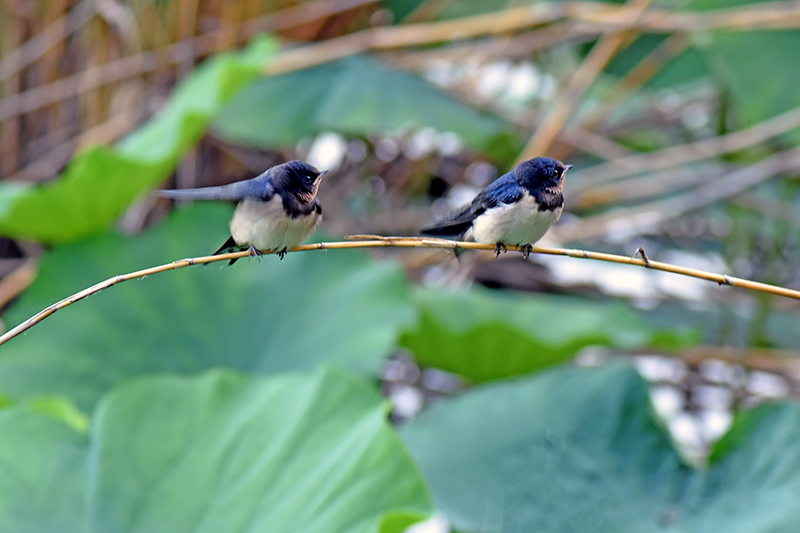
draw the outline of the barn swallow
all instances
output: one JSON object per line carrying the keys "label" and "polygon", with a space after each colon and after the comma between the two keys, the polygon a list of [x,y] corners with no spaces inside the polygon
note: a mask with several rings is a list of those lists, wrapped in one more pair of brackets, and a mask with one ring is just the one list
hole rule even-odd
{"label": "barn swallow", "polygon": [[[247,249],[255,256],[261,255],[260,250],[275,250],[281,260],[288,250],[304,241],[320,223],[322,210],[316,196],[321,178],[327,171],[321,172],[314,167],[301,161],[290,161],[273,167],[254,178],[223,186],[178,190],[158,190],[154,193],[162,197],[185,200],[225,200],[238,202],[230,223],[231,235],[213,255]],[[233,264],[237,259],[232,259],[229,264]]]}
{"label": "barn swallow", "polygon": [[506,249],[506,245],[519,245],[526,260],[533,246],[560,217],[564,202],[562,192],[565,174],[573,165],[565,165],[556,159],[537,157],[518,164],[514,169],[500,177],[480,192],[470,204],[437,221],[430,227],[421,230],[421,234],[455,238],[467,241],[495,244],[495,256]]}

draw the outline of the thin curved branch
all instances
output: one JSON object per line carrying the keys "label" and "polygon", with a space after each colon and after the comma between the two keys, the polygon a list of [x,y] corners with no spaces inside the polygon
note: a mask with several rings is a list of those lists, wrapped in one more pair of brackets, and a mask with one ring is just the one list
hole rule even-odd
{"label": "thin curved branch", "polygon": [[[712,281],[717,283],[800,300],[800,291],[729,276],[650,260],[640,247],[639,252],[643,259],[581,250],[540,247],[533,247],[532,253],[564,256],[632,265]],[[24,332],[59,310],[102,290],[122,282],[170,270],[174,270],[190,266],[246,257],[251,252],[243,251],[217,255],[183,259],[166,264],[112,277],[50,305],[42,311],[0,336],[0,346]],[[347,237],[345,241],[319,243],[302,245],[292,248],[288,252],[319,250],[392,247],[403,248],[422,248],[488,250],[494,250],[496,245],[422,237],[387,237],[371,235],[356,235]],[[519,251],[519,246],[507,245],[508,251]],[[262,251],[263,255],[274,254],[274,251]]]}

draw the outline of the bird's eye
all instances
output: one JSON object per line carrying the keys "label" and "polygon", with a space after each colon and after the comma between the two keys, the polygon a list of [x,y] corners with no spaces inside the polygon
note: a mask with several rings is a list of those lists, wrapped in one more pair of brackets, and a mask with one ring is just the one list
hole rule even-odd
{"label": "bird's eye", "polygon": [[307,175],[305,177],[305,181],[306,183],[310,183],[314,180],[313,179],[311,176]]}
{"label": "bird's eye", "polygon": [[559,173],[558,169],[557,168],[553,168],[551,172],[551,173],[553,177],[557,177]]}

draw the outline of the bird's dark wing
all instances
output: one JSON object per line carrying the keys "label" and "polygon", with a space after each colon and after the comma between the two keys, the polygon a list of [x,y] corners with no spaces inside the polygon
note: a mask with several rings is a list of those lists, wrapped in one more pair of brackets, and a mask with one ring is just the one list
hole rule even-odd
{"label": "bird's dark wing", "polygon": [[513,171],[500,177],[482,191],[485,207],[487,209],[494,207],[499,204],[511,204],[521,199],[524,193],[524,189],[515,178]]}
{"label": "bird's dark wing", "polygon": [[269,200],[276,193],[271,178],[271,168],[257,177],[223,186],[192,189],[172,190],[155,190],[154,194],[161,197],[177,199],[202,200],[227,200],[238,201],[249,197]]}
{"label": "bird's dark wing", "polygon": [[474,220],[488,209],[492,208],[499,204],[510,204],[520,199],[524,192],[523,188],[518,184],[514,178],[513,172],[509,172],[499,178],[478,194],[470,204],[438,221],[433,226],[420,230],[422,234],[437,236],[455,236],[460,235],[468,229]]}

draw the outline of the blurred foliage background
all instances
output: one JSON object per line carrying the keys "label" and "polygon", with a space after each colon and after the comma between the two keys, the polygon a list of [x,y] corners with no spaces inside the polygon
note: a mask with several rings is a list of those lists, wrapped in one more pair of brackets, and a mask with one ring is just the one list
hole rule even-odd
{"label": "blurred foliage background", "polygon": [[[238,262],[233,268],[195,267],[129,282],[75,304],[0,348],[0,531],[490,531],[795,531],[800,493],[800,332],[797,302],[643,269],[560,257],[452,253],[423,249],[313,252]],[[317,240],[352,234],[412,235],[433,218],[459,206],[519,160],[545,154],[575,165],[566,180],[566,213],[542,242],[630,256],[641,245],[653,259],[799,289],[800,75],[794,64],[800,45],[800,3],[735,1],[315,0],[12,0],[0,4],[0,298],[6,330],[59,299],[116,274],[211,252],[226,238],[231,205],[175,205],[148,195],[154,187],[208,187],[248,178],[283,160],[303,159],[330,172],[320,190],[325,217]]]}

